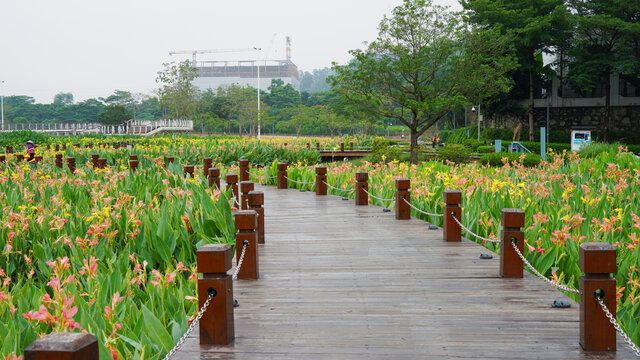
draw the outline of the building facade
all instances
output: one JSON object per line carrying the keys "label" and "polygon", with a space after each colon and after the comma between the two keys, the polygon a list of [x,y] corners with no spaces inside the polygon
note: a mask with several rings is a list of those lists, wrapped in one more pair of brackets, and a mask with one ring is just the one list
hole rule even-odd
{"label": "building facade", "polygon": [[192,83],[203,91],[210,89],[215,90],[222,86],[229,86],[234,84],[242,86],[249,86],[267,91],[273,79],[281,79],[285,84],[291,84],[295,89],[299,90],[300,82],[300,77],[297,66],[289,60],[252,60],[248,61],[203,61],[197,63],[197,76]]}

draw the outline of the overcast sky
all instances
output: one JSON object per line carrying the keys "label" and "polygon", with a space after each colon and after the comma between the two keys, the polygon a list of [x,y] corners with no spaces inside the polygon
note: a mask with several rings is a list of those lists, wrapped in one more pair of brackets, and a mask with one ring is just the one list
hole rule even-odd
{"label": "overcast sky", "polygon": [[[0,5],[0,82],[0,95],[28,95],[43,103],[50,103],[57,92],[72,92],[75,101],[108,96],[116,89],[148,93],[157,87],[155,81],[156,73],[162,69],[162,63],[187,59],[190,55],[168,56],[170,50],[211,49],[229,49],[261,47],[264,51],[229,54],[208,54],[199,56],[197,60],[237,60],[266,59],[275,60],[285,58],[285,35],[292,38],[292,60],[300,70],[309,71],[330,66],[332,61],[343,63],[349,60],[348,50],[363,47],[363,42],[375,40],[378,22],[402,0],[330,0],[316,1],[284,0],[207,1],[127,0],[94,1],[82,0],[22,0],[16,1],[4,0]],[[439,4],[460,8],[456,0],[434,0]],[[265,53],[275,33],[273,45],[269,53]]]}

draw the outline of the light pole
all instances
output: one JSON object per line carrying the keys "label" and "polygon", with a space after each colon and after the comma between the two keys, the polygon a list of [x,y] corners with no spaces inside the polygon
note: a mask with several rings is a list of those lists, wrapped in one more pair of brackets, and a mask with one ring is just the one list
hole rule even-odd
{"label": "light pole", "polygon": [[[4,90],[4,86],[2,86],[2,92],[0,92],[0,104],[1,122],[1,130],[4,130],[4,113],[3,104]],[[1,80],[3,81],[0,81],[0,84],[4,85],[5,80]]]}
{"label": "light pole", "polygon": [[[478,114],[477,117],[477,125],[478,129],[477,134],[477,141],[480,142],[480,124],[482,121],[482,116],[480,110],[480,104],[478,104],[477,107]],[[472,107],[471,111],[474,112],[476,111],[476,106]]]}
{"label": "light pole", "polygon": [[[257,97],[258,102],[257,127],[257,138],[259,141],[261,137],[260,114],[261,109],[260,98],[260,65],[258,60],[257,65],[257,76],[258,80]],[[262,49],[254,46],[254,50],[259,51],[263,50]],[[265,66],[266,64],[266,59],[265,61]]]}

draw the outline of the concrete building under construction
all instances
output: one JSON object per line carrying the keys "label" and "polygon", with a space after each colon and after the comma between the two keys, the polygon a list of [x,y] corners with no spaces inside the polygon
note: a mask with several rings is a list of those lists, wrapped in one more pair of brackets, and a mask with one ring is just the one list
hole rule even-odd
{"label": "concrete building under construction", "polygon": [[210,89],[215,90],[221,86],[236,84],[243,86],[249,86],[267,91],[273,79],[280,79],[286,84],[291,84],[295,89],[299,89],[300,82],[300,78],[297,66],[290,60],[251,60],[247,61],[202,61],[197,63],[197,78],[194,79],[193,84],[203,90]]}

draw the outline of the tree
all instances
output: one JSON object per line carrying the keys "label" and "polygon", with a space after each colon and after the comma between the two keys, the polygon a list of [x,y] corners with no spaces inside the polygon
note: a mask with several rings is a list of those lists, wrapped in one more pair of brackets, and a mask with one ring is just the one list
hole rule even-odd
{"label": "tree", "polygon": [[105,111],[98,116],[98,120],[101,124],[110,125],[119,125],[130,119],[130,115],[127,112],[124,106],[120,105],[110,105],[105,108]]}
{"label": "tree", "polygon": [[492,29],[472,29],[461,23],[459,15],[443,7],[432,4],[431,0],[404,0],[402,5],[394,8],[391,19],[385,16],[380,24],[378,38],[364,50],[352,50],[353,60],[345,66],[333,65],[336,75],[330,78],[333,89],[343,94],[352,101],[375,112],[384,117],[396,118],[410,128],[411,146],[411,163],[417,163],[417,138],[454,108],[510,89],[512,82],[504,75],[515,67],[515,62],[510,54],[509,39]]}
{"label": "tree", "polygon": [[494,28],[504,34],[512,34],[514,42],[519,65],[511,75],[512,77],[524,80],[523,82],[528,84],[528,107],[529,141],[533,141],[534,129],[533,107],[536,88],[536,80],[543,70],[542,63],[542,52],[551,52],[550,48],[554,43],[554,37],[563,33],[562,29],[568,27],[567,23],[559,20],[565,19],[565,13],[564,0],[462,0],[461,3],[465,9],[470,10],[468,14],[471,22]]}
{"label": "tree", "polygon": [[54,97],[53,104],[55,105],[62,106],[69,105],[73,104],[73,99],[74,101],[73,94],[71,93],[67,93],[59,92],[61,93],[57,93]]}
{"label": "tree", "polygon": [[604,128],[605,140],[608,140],[611,117],[611,75],[640,75],[640,51],[638,47],[640,36],[640,3],[636,1],[624,2],[608,0],[569,0],[576,26],[575,36],[573,40],[573,45],[569,51],[569,70],[568,77],[571,83],[583,90],[591,90],[604,81],[605,107],[605,124]]}
{"label": "tree", "polygon": [[189,60],[177,64],[173,63],[163,63],[164,70],[157,73],[156,82],[161,85],[158,91],[161,103],[164,103],[168,111],[172,113],[177,117],[188,118],[192,116],[197,106],[199,90],[191,83],[197,74],[197,69],[191,65]]}

